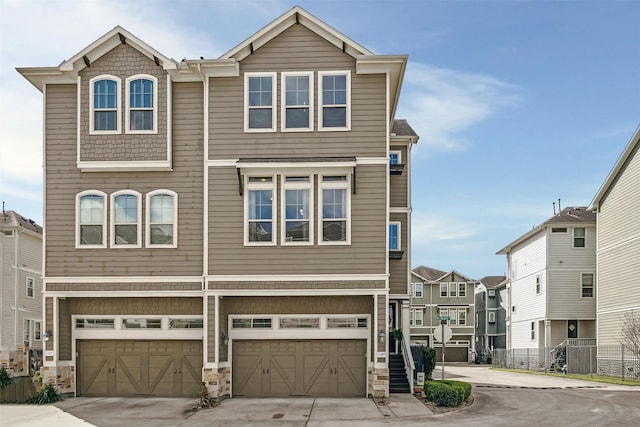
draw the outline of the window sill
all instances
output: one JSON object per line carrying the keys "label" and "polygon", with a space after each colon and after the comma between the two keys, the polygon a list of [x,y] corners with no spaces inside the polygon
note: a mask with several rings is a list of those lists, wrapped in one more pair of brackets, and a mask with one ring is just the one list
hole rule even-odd
{"label": "window sill", "polygon": [[389,259],[402,259],[404,254],[404,251],[398,250],[390,250],[389,253]]}
{"label": "window sill", "polygon": [[403,164],[391,164],[390,167],[390,175],[402,175],[405,165]]}

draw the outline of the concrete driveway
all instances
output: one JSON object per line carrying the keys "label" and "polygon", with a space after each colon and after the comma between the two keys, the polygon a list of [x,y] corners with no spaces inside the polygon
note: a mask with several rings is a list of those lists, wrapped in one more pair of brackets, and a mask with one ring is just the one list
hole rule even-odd
{"label": "concrete driveway", "polygon": [[[349,424],[349,426],[416,425],[432,424],[449,425],[505,425],[517,426],[540,425],[633,425],[640,417],[640,387],[618,386],[554,377],[491,370],[487,365],[453,364],[445,366],[446,379],[457,379],[474,384],[475,401],[473,405],[460,411],[435,415],[417,399],[408,394],[393,394],[383,405],[366,398],[341,399],[323,398],[259,399],[229,399],[213,409],[194,410],[197,399],[152,398],[71,398],[50,406],[2,405],[2,422],[10,426],[61,426],[72,427],[96,425],[101,427],[131,425],[138,427],[153,426],[253,426],[274,425],[318,427]],[[440,379],[441,371],[439,366],[434,373],[434,378]]]}

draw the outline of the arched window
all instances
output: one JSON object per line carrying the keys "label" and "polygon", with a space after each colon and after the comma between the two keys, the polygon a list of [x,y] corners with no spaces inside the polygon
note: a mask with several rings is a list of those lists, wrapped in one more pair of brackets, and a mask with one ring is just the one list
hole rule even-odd
{"label": "arched window", "polygon": [[157,78],[149,75],[138,75],[127,78],[127,100],[126,131],[129,133],[153,133],[157,132]]}
{"label": "arched window", "polygon": [[101,75],[90,80],[90,133],[120,133],[120,86],[121,80],[117,77],[109,75]]}
{"label": "arched window", "polygon": [[77,194],[76,199],[76,247],[89,248],[102,248],[106,247],[106,194],[101,191],[90,190]]}
{"label": "arched window", "polygon": [[146,209],[147,214],[146,239],[146,247],[177,247],[177,227],[178,197],[175,192],[168,190],[157,190],[147,194]]}
{"label": "arched window", "polygon": [[140,226],[141,218],[141,198],[139,193],[129,190],[124,190],[111,194],[111,247],[141,247],[141,230]]}

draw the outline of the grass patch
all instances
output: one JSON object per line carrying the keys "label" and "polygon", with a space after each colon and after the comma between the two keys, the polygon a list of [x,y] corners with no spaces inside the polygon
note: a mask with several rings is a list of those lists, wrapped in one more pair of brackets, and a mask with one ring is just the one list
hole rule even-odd
{"label": "grass patch", "polygon": [[619,385],[640,386],[640,380],[630,379],[622,379],[618,377],[611,377],[598,375],[578,374],[567,374],[565,375],[559,372],[553,372],[533,371],[518,369],[496,368],[490,368],[499,371],[513,372],[537,375],[542,375],[559,377],[580,380],[603,383]]}

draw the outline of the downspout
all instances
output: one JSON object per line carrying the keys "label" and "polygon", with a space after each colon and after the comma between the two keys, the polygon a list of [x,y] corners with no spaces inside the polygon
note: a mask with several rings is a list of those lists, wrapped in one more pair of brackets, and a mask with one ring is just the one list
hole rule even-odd
{"label": "downspout", "polygon": [[21,230],[16,230],[15,233],[15,265],[14,288],[14,310],[15,314],[14,329],[14,344],[17,348],[18,342],[18,315],[19,311],[18,300],[19,273],[19,246]]}
{"label": "downspout", "polygon": [[[4,318],[3,313],[3,294],[2,287],[3,289],[2,283],[4,276],[4,272],[3,268],[4,262],[3,257],[4,259],[4,246],[2,241],[0,241],[0,319]],[[3,329],[4,328],[0,327],[0,347],[3,342]]]}

